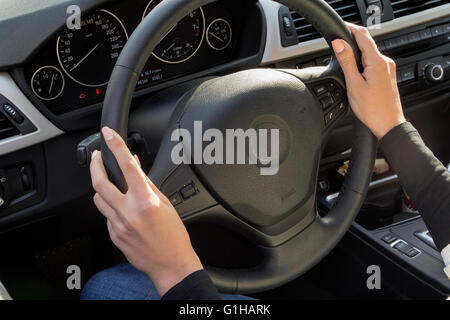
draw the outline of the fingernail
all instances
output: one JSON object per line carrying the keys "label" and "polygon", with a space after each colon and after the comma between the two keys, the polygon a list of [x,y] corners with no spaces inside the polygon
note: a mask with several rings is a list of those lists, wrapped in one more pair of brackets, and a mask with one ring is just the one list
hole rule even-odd
{"label": "fingernail", "polygon": [[342,40],[335,40],[331,42],[334,50],[336,54],[339,54],[343,52],[345,48],[344,44]]}
{"label": "fingernail", "polygon": [[102,130],[103,138],[104,136],[105,140],[110,141],[113,139],[114,135],[113,136],[113,131],[109,128],[108,127],[104,127]]}
{"label": "fingernail", "polygon": [[95,150],[92,152],[91,159],[92,160],[97,156],[98,152],[99,151]]}

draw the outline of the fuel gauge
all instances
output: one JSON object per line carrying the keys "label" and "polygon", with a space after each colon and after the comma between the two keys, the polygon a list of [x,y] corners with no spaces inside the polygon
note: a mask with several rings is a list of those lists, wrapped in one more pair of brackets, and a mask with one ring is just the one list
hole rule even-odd
{"label": "fuel gauge", "polygon": [[210,24],[207,30],[207,41],[211,48],[218,51],[226,49],[230,45],[232,38],[232,29],[230,23],[224,19],[216,19]]}
{"label": "fuel gauge", "polygon": [[60,70],[55,67],[51,66],[45,66],[38,69],[33,75],[31,81],[31,87],[35,95],[42,100],[48,101],[53,100],[59,97],[64,90],[65,82],[64,77]]}

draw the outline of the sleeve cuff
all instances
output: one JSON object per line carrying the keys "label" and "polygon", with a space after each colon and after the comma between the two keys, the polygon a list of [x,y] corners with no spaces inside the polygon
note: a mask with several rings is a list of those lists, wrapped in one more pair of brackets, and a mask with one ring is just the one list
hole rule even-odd
{"label": "sleeve cuff", "polygon": [[162,300],[221,300],[221,297],[205,270],[201,270],[193,273],[187,277],[168,291],[162,298]]}
{"label": "sleeve cuff", "polygon": [[393,128],[379,141],[382,148],[397,147],[396,142],[404,136],[417,131],[414,127],[410,122],[405,122]]}

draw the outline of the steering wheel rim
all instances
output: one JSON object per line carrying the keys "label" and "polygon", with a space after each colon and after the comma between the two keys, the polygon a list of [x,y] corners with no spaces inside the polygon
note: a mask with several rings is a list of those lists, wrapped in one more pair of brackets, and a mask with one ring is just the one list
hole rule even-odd
{"label": "steering wheel rim", "polygon": [[[263,259],[261,265],[251,269],[227,270],[208,267],[208,271],[219,290],[228,293],[250,293],[264,291],[285,283],[307,271],[331,251],[346,232],[359,211],[368,190],[376,154],[376,139],[367,127],[355,118],[354,123],[353,151],[350,162],[350,167],[339,197],[333,208],[325,218],[315,217],[305,229],[283,242],[260,246]],[[129,39],[114,68],[106,93],[102,116],[101,126],[108,126],[116,131],[126,140],[127,133],[129,110],[133,93],[140,73],[152,51],[173,26],[190,12],[216,0],[165,0],[163,6],[159,5],[143,20]],[[324,0],[279,0],[279,2],[297,11],[321,33],[329,44],[337,38],[347,41],[353,49],[359,66],[361,69],[361,54],[351,33],[337,13]],[[116,160],[102,138],[102,155],[105,167],[112,182],[123,192],[127,191],[126,182]],[[329,66],[323,70],[318,70],[306,75],[301,72],[287,71],[303,81],[309,81],[311,77],[319,79],[328,74],[339,74],[342,81],[342,75],[337,61],[333,58]],[[159,188],[163,181],[154,181]],[[158,156],[165,150],[159,150]]]}

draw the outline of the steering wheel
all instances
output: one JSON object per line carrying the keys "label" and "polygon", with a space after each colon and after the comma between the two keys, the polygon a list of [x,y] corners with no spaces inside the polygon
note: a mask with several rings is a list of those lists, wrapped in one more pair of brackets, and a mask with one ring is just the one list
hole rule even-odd
{"label": "steering wheel", "polygon": [[[363,203],[371,178],[376,152],[376,139],[368,129],[355,118],[353,125],[353,143],[349,169],[337,201],[325,217],[319,216],[316,205],[316,190],[320,158],[329,134],[339,119],[348,112],[344,76],[334,56],[329,66],[294,70],[254,69],[205,80],[187,92],[178,102],[149,175],[152,180],[166,196],[176,195],[181,189],[188,198],[176,208],[185,223],[201,221],[222,225],[243,235],[257,247],[261,256],[260,264],[252,268],[232,269],[205,267],[218,289],[225,293],[253,293],[268,290],[288,282],[301,275],[317,263],[334,248],[347,231]],[[165,0],[162,5],[158,5],[140,24],[131,36],[118,59],[109,82],[104,103],[101,125],[110,127],[126,139],[131,100],[139,75],[152,51],[177,22],[194,10],[215,0]],[[171,134],[176,129],[187,129],[194,137],[194,121],[202,121],[203,130],[215,128],[223,132],[228,128],[279,129],[279,169],[276,175],[260,175],[262,165],[174,164],[171,160],[172,149],[181,141],[172,141]],[[278,0],[283,4],[295,10],[316,28],[329,43],[339,37],[351,45],[361,69],[360,53],[351,33],[337,13],[323,0]],[[103,160],[111,181],[123,192],[127,192],[127,186],[117,162],[103,140],[102,145]],[[341,98],[324,101],[317,94],[325,88],[343,93]],[[183,139],[182,144],[191,142]]]}

